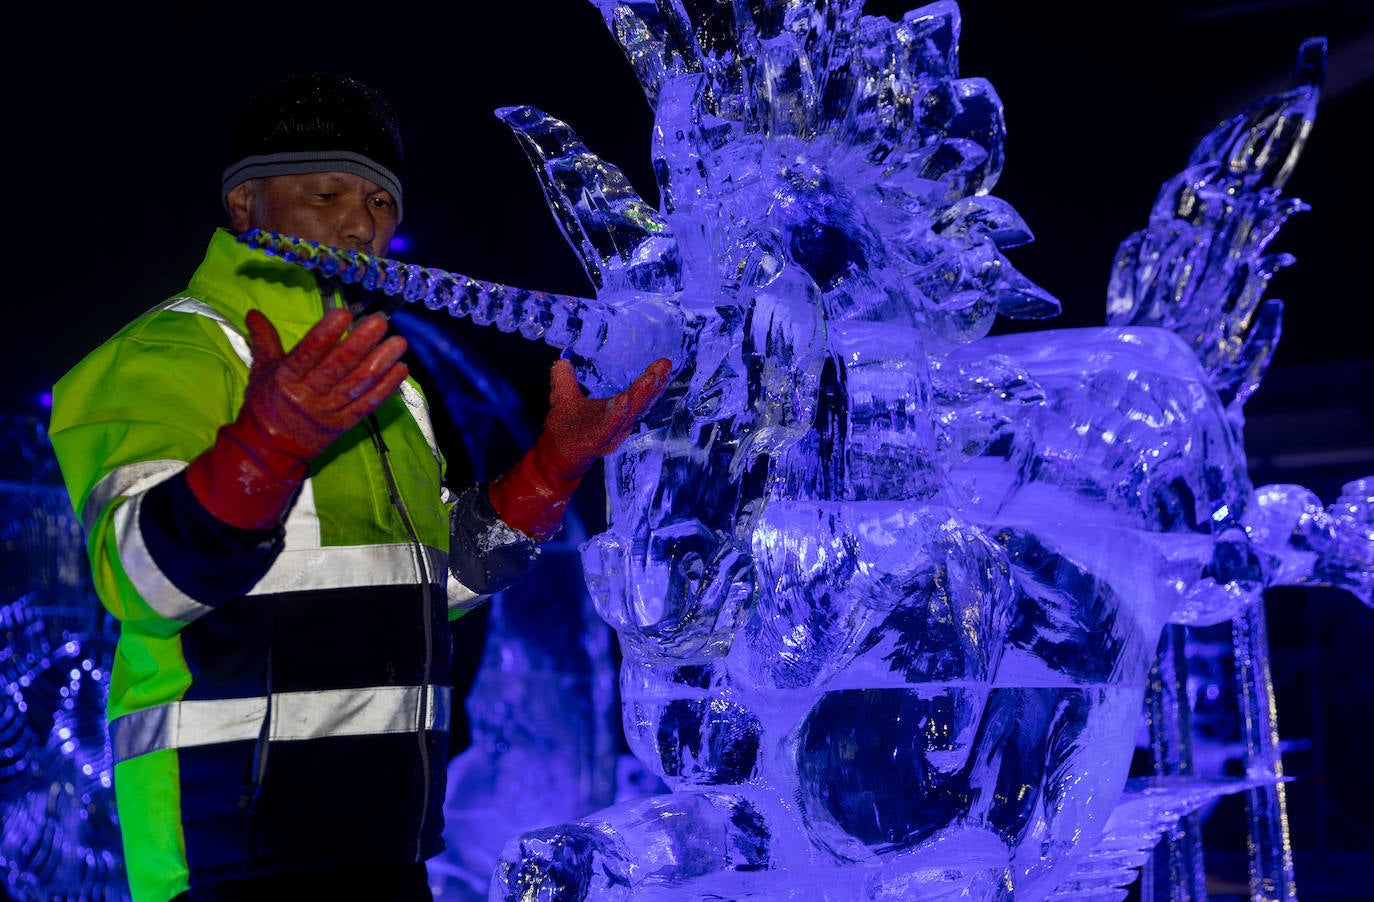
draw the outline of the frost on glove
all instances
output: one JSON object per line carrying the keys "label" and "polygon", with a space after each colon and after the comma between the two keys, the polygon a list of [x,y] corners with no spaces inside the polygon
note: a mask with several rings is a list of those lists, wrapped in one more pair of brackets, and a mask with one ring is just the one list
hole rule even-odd
{"label": "frost on glove", "polygon": [[630,433],[640,416],[657,400],[667,382],[672,363],[662,358],[653,363],[624,391],[608,399],[588,398],[582,392],[571,364],[563,358],[552,367],[551,407],[535,444],[516,465],[489,485],[487,494],[495,510],[507,524],[543,542],[557,532],[574,489],[597,460],[616,451]]}
{"label": "frost on glove", "polygon": [[277,330],[264,315],[253,309],[246,318],[253,361],[242,407],[236,419],[219,429],[215,444],[189,464],[186,477],[193,494],[215,518],[241,529],[273,529],[281,522],[307,471],[307,464],[342,434],[373,412],[405,380],[409,369],[399,361],[408,346],[401,336],[385,337],[388,322],[381,316],[366,317],[353,328],[353,316],[345,309],[335,309],[326,314],[289,353],[284,352]]}

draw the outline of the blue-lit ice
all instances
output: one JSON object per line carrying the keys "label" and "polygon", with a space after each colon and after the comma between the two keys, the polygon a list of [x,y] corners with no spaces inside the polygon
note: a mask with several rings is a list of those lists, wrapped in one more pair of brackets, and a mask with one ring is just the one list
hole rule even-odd
{"label": "blue-lit ice", "polygon": [[527,106],[500,111],[531,157],[555,216],[597,289],[594,299],[562,298],[367,260],[374,286],[564,348],[592,393],[616,391],[654,357],[671,356],[677,375],[639,433],[606,462],[607,528],[583,545],[583,571],[596,609],[620,640],[622,723],[631,751],[668,789],[512,835],[495,866],[490,899],[1121,899],[1145,851],[1182,816],[1226,792],[1279,778],[1259,771],[1246,783],[1184,778],[1126,785],[1150,672],[1165,628],[1243,618],[1270,585],[1338,585],[1370,603],[1374,570],[1374,482],[1355,481],[1329,506],[1301,486],[1251,486],[1243,446],[1243,404],[1259,383],[1280,334],[1281,302],[1263,298],[1271,273],[1292,261],[1266,248],[1286,219],[1306,205],[1281,193],[1314,119],[1326,44],[1318,38],[1302,46],[1295,89],[1262,100],[1216,128],[1159,196],[1146,227],[1123,242],[1109,283],[1106,326],[989,336],[995,318],[1048,319],[1060,302],[1014,270],[1002,252],[1032,238],[1016,211],[990,193],[1003,169],[1003,108],[990,83],[958,73],[958,5],[934,2],[894,20],[861,14],[861,3],[597,3],[654,107],[653,153],[661,204],[646,204],[619,170],[587,149],[569,126]]}
{"label": "blue-lit ice", "polygon": [[[671,789],[514,837],[503,850],[490,898],[1034,899],[1120,893],[1132,874],[1091,862],[1126,786],[1148,676],[1164,625],[1229,620],[1276,582],[1328,581],[1369,596],[1368,488],[1328,508],[1295,486],[1253,491],[1244,464],[1241,405],[1261,378],[1279,332],[1280,304],[1261,300],[1270,273],[1288,260],[1264,252],[1280,224],[1303,204],[1279,193],[1315,114],[1316,81],[1262,103],[1216,131],[1163,193],[1147,227],[1124,244],[1110,283],[1107,327],[986,337],[995,316],[1046,318],[1059,304],[1016,272],[1001,251],[1030,239],[1030,229],[990,192],[1002,168],[1002,106],[989,83],[957,73],[958,8],[950,2],[919,8],[897,22],[859,15],[859,4],[774,4],[753,20],[738,7],[599,3],[656,109],[654,161],[663,204],[653,210],[564,124],[527,107],[502,112],[531,155],[559,220],[607,306],[622,310],[682,310],[681,344],[650,331],[621,341],[635,356],[571,346],[591,390],[607,391],[660,352],[681,361],[677,379],[640,434],[607,464],[608,528],[583,548],[590,595],[620,638],[623,725],[632,752]],[[1218,792],[1199,781],[1176,794],[1133,793],[1130,825],[1191,810]]]}

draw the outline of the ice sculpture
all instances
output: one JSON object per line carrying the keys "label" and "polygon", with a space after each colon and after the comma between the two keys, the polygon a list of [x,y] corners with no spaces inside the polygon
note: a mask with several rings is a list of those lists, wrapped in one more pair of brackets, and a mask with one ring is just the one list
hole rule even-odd
{"label": "ice sculpture", "polygon": [[554,213],[597,289],[595,299],[547,295],[260,234],[244,239],[333,276],[563,347],[591,391],[619,389],[653,357],[672,357],[676,377],[639,432],[607,464],[608,528],[585,543],[582,563],[596,607],[620,638],[623,726],[633,752],[672,789],[512,837],[493,876],[492,899],[1119,899],[1143,853],[1173,821],[1222,793],[1278,780],[1272,771],[1236,783],[1184,778],[1126,785],[1147,684],[1165,626],[1243,619],[1270,585],[1320,582],[1371,600],[1373,482],[1356,481],[1329,507],[1300,486],[1251,487],[1243,456],[1243,403],[1259,383],[1279,335],[1281,303],[1262,298],[1271,273],[1291,260],[1265,250],[1285,220],[1305,205],[1280,193],[1312,125],[1325,54],[1320,38],[1302,46],[1296,88],[1253,105],[1215,129],[1160,195],[1145,229],[1123,242],[1109,286],[1107,327],[988,336],[996,316],[1047,319],[1059,302],[1015,271],[1002,252],[1032,238],[1017,213],[990,193],[1002,170],[1001,102],[987,81],[958,74],[959,7],[940,1],[892,19],[862,15],[860,2],[693,3],[595,0],[655,108],[654,162],[661,202],[655,209],[565,124],[527,106],[500,111],[532,159]]}

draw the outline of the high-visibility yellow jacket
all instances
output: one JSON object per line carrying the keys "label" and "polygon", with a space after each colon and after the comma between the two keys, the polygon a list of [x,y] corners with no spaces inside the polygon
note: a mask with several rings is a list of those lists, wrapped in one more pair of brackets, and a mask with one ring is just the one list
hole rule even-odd
{"label": "high-visibility yellow jacket", "polygon": [[289,350],[338,298],[301,267],[263,256],[219,229],[185,292],[144,314],[86,357],[54,386],[50,435],[70,496],[85,527],[95,588],[121,625],[108,702],[118,813],[131,888],[136,902],[163,902],[193,885],[291,867],[425,860],[440,851],[451,698],[449,622],[528,570],[538,550],[530,538],[501,522],[476,486],[455,497],[442,486],[444,467],[420,389],[411,381],[315,460],[282,528],[263,532],[238,530],[213,518],[193,497],[183,476],[188,463],[213,444],[218,428],[236,418],[251,363],[243,317],[257,307],[274,323]]}

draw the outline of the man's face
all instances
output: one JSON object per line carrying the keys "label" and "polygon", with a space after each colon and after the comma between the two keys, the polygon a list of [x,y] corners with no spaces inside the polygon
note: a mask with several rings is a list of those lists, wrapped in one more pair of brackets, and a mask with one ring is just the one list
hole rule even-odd
{"label": "man's face", "polygon": [[325,245],[384,256],[397,227],[397,205],[391,194],[370,180],[354,174],[338,172],[320,172],[295,175],[281,175],[249,180],[229,191],[228,200],[231,225],[236,232],[257,228],[294,236]]}

